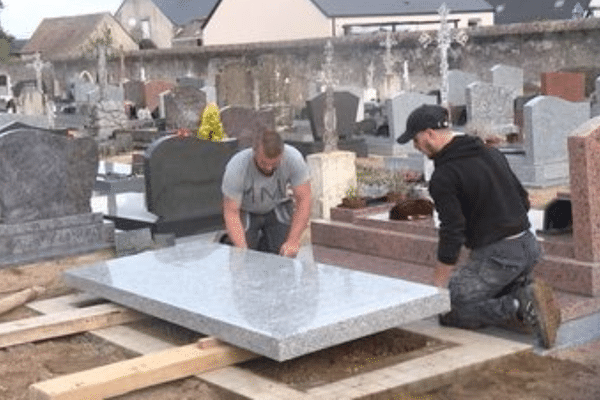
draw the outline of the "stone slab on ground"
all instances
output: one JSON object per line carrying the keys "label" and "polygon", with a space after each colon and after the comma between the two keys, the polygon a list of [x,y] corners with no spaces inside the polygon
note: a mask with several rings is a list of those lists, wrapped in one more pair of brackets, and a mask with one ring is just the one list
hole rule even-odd
{"label": "stone slab on ground", "polygon": [[205,334],[213,335],[227,342],[279,361],[283,361],[450,310],[448,290],[314,262],[312,254],[304,253],[293,259],[202,241],[189,241],[172,247],[121,258],[66,272],[63,277],[69,285],[145,313]]}

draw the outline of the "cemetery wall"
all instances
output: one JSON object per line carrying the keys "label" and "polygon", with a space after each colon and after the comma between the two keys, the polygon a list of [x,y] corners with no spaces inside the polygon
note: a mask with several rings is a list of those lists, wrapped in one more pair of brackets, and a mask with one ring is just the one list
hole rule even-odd
{"label": "cemetery wall", "polygon": [[[204,79],[207,84],[216,86],[220,105],[242,105],[291,104],[297,114],[305,104],[305,100],[317,92],[322,69],[325,38],[285,42],[137,51],[109,60],[109,81],[116,83],[122,78],[133,79],[160,79],[174,82],[177,76],[195,76]],[[464,47],[454,43],[449,52],[450,69],[458,69],[478,75],[483,81],[492,82],[491,68],[496,64],[514,65],[523,68],[526,89],[534,92],[540,85],[541,72],[597,67],[600,59],[600,19],[592,18],[578,21],[556,21],[483,27],[468,30],[469,40]],[[383,48],[384,35],[334,37],[334,76],[338,86],[366,87],[368,66],[372,61],[375,67],[374,87],[382,89],[384,83]],[[392,35],[396,43],[391,51],[395,59],[394,69],[401,77],[404,60],[408,61],[411,83],[414,90],[426,92],[437,88],[440,80],[439,67],[439,53],[434,42],[426,48],[420,45],[420,32],[400,32]],[[53,70],[44,70],[44,80],[50,84],[56,80],[62,89],[70,77],[86,69],[95,75],[95,64],[88,59],[53,59]],[[34,78],[34,71],[16,63],[9,67],[19,79],[27,75]],[[429,32],[434,40],[436,32]]]}

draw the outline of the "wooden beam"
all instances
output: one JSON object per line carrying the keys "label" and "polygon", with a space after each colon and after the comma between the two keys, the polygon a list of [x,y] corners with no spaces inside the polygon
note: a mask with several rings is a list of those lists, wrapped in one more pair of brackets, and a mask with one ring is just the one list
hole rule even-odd
{"label": "wooden beam", "polygon": [[20,306],[34,299],[40,295],[45,292],[45,288],[40,286],[35,286],[30,288],[24,289],[18,292],[0,299],[0,314],[2,314]]}
{"label": "wooden beam", "polygon": [[18,344],[27,343],[91,330],[135,321],[146,317],[145,315],[117,305],[109,303],[40,316],[22,319],[0,324],[0,348]]}
{"label": "wooden beam", "polygon": [[179,379],[259,357],[255,354],[248,351],[225,344],[219,344],[202,350],[197,343],[196,343],[142,356],[136,358],[49,380],[31,385],[29,389],[30,400],[87,400],[104,399],[127,393],[139,389]]}

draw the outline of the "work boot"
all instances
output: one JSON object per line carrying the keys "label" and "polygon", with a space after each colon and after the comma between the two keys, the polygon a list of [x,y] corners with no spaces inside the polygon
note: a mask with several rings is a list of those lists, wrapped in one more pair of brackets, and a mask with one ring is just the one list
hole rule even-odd
{"label": "work boot", "polygon": [[519,304],[517,314],[540,338],[544,348],[550,348],[554,345],[558,328],[561,322],[560,310],[554,297],[552,288],[544,282],[539,280],[534,280],[533,282],[517,290],[516,294]]}

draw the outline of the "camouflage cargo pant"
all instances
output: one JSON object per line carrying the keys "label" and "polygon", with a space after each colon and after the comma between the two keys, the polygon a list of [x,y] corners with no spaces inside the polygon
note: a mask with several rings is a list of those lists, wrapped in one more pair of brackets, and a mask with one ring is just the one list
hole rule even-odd
{"label": "camouflage cargo pant", "polygon": [[531,281],[531,273],[541,254],[540,246],[533,233],[528,231],[521,236],[513,239],[506,239],[472,251],[469,261],[452,275],[449,284],[451,300],[451,311],[444,315],[440,316],[440,322],[445,325],[474,329],[492,325],[497,326],[514,326],[519,324],[516,314],[515,299],[514,293],[516,288]]}

